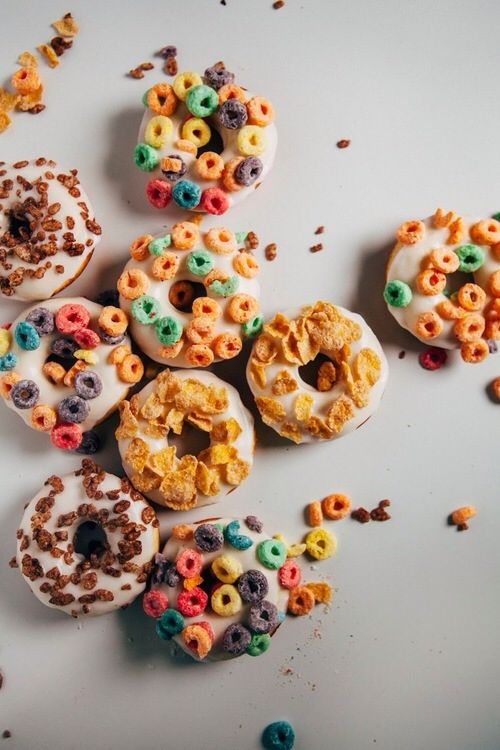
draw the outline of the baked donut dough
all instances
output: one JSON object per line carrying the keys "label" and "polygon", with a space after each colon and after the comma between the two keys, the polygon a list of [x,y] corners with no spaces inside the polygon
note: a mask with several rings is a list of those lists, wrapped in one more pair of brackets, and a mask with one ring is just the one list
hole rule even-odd
{"label": "baked donut dough", "polygon": [[101,235],[101,228],[95,220],[90,202],[79,181],[76,168],[65,172],[53,161],[42,158],[29,161],[25,160],[9,165],[0,161],[0,291],[5,297],[30,301],[48,299],[63,289],[79,276],[89,261]]}
{"label": "baked donut dough", "polygon": [[[255,340],[247,368],[247,378],[263,421],[283,436],[297,443],[336,438],[346,434],[363,424],[377,409],[388,377],[388,365],[380,343],[361,316],[324,301],[279,314],[264,325],[263,333]],[[320,353],[328,358],[318,369],[316,388],[302,380],[299,368],[313,361]]]}
{"label": "baked donut dough", "polygon": [[500,221],[493,219],[478,220],[460,216],[451,211],[437,209],[434,215],[424,220],[412,220],[402,223],[397,232],[397,243],[388,260],[384,298],[391,313],[400,325],[415,335],[420,341],[448,349],[459,348],[465,362],[476,363],[483,360],[489,353],[487,340],[500,340]]}
{"label": "baked donut dough", "polygon": [[[233,658],[246,653],[257,656],[265,652],[269,646],[271,637],[285,617],[290,590],[280,584],[280,570],[286,560],[286,548],[282,541],[272,538],[263,531],[261,523],[254,517],[247,517],[246,521],[227,518],[211,518],[189,525],[174,526],[174,532],[156,560],[157,564],[152,577],[152,589],[144,595],[143,604],[146,613],[157,618],[157,634],[166,641],[171,638],[188,654],[198,661],[213,661]],[[295,571],[300,570],[294,562]],[[294,572],[300,580],[300,573]]]}
{"label": "baked donut dough", "polygon": [[[129,400],[120,403],[120,423],[115,433],[124,468],[133,485],[150,499],[159,504],[175,510],[183,510],[216,502],[240,484],[249,473],[253,462],[254,440],[253,418],[244,406],[236,389],[209,372],[179,370],[174,373],[166,369]],[[186,434],[190,426],[199,431],[210,445],[195,455],[186,452],[188,438]]]}
{"label": "baked donut dough", "polygon": [[233,358],[241,352],[243,338],[255,336],[261,329],[263,321],[259,305],[259,285],[256,276],[260,267],[251,253],[238,250],[238,244],[243,242],[246,232],[236,233],[225,227],[212,228],[202,233],[196,224],[191,222],[180,222],[156,237],[148,234],[137,237],[130,246],[131,257],[118,281],[120,304],[129,316],[132,336],[142,351],[157,362],[182,367],[204,367],[221,360]]}
{"label": "baked donut dough", "polygon": [[186,71],[179,74],[171,85],[165,81],[152,86],[144,95],[143,100],[146,110],[141,123],[134,159],[136,165],[147,174],[146,194],[149,201],[156,208],[163,209],[172,201],[180,207],[220,215],[252,193],[264,180],[273,164],[277,143],[277,132],[274,123],[274,108],[268,100],[252,94],[234,82],[235,76],[219,64],[206,70],[204,80],[196,72]]}
{"label": "baked donut dough", "polygon": [[[132,489],[129,482],[102,471],[91,459],[84,459],[80,469],[62,478],[54,475],[48,478],[43,488],[26,507],[17,536],[17,563],[23,576],[37,598],[44,604],[76,617],[80,615],[100,615],[128,605],[144,590],[153,559],[159,548],[159,524],[154,511],[139,493]],[[74,550],[79,527],[88,522],[98,525],[105,534],[105,541],[89,546],[87,556]]]}
{"label": "baked donut dough", "polygon": [[83,298],[55,298],[25,309],[8,330],[0,329],[0,392],[6,405],[17,413],[29,427],[50,434],[51,441],[58,447],[70,450],[79,448],[86,433],[110,414],[127,394],[129,387],[141,379],[143,372],[143,365],[139,357],[131,352],[130,341],[126,334],[128,323],[126,314],[119,308],[100,305]]}

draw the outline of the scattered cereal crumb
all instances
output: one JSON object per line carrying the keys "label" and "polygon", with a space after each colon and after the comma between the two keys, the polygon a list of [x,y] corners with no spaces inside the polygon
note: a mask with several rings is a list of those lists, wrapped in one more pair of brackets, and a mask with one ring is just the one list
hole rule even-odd
{"label": "scattered cereal crumb", "polygon": [[72,37],[76,35],[79,29],[78,25],[73,18],[71,13],[67,13],[60,19],[58,19],[51,24],[58,34],[63,37]]}
{"label": "scattered cereal crumb", "polygon": [[3,675],[3,674],[0,670],[0,690],[3,686],[4,678]]}
{"label": "scattered cereal crumb", "polygon": [[319,225],[316,229],[314,233],[316,235],[323,234],[325,229],[324,225]]}
{"label": "scattered cereal crumb", "polygon": [[391,516],[385,509],[390,506],[390,502],[387,498],[379,502],[378,506],[370,511],[370,516],[373,521],[382,522],[390,520]]}
{"label": "scattered cereal crumb", "polygon": [[399,353],[398,358],[400,359],[404,359],[406,355],[406,352],[403,350],[402,349]]}
{"label": "scattered cereal crumb", "polygon": [[2,734],[2,738],[7,739],[12,737],[12,734],[10,730],[4,730]]}
{"label": "scattered cereal crumb", "polygon": [[306,517],[306,521],[309,526],[314,527],[321,526],[323,520],[323,516],[322,509],[320,501],[312,501],[306,506],[305,513]]}
{"label": "scattered cereal crumb", "polygon": [[40,113],[46,109],[46,105],[39,103],[32,107],[27,110],[30,114],[35,115]]}
{"label": "scattered cereal crumb", "polygon": [[285,1],[283,0],[275,0],[275,2],[273,2],[273,7],[274,9],[278,9],[282,8],[285,4]]}
{"label": "scattered cereal crumb", "polygon": [[344,149],[350,146],[351,140],[349,139],[341,139],[336,144],[339,149]]}
{"label": "scattered cereal crumb", "polygon": [[266,260],[271,261],[272,261],[276,258],[277,254],[277,244],[275,243],[269,243],[265,248],[265,256]]}
{"label": "scattered cereal crumb", "polygon": [[370,521],[370,513],[365,508],[361,507],[356,509],[351,512],[351,518],[352,518],[362,524],[366,523]]}
{"label": "scattered cereal crumb", "polygon": [[310,251],[313,253],[319,252],[319,251],[323,250],[323,245],[322,243],[318,243],[310,247]]}
{"label": "scattered cereal crumb", "polygon": [[173,58],[177,57],[177,47],[174,45],[166,45],[165,47],[161,48],[157,54],[162,57],[165,58]]}
{"label": "scattered cereal crumb", "polygon": [[253,250],[257,249],[257,248],[259,244],[259,239],[257,235],[254,231],[249,231],[246,236],[245,241],[246,246],[250,249]]}
{"label": "scattered cereal crumb", "polygon": [[220,0],[220,4],[224,6],[226,6],[227,2],[226,4],[226,0]]}
{"label": "scattered cereal crumb", "polygon": [[456,525],[458,531],[468,530],[468,522],[471,518],[475,516],[477,512],[475,507],[471,505],[463,506],[454,510],[449,517],[449,521],[452,525]]}
{"label": "scattered cereal crumb", "polygon": [[9,561],[9,567],[12,568],[17,568],[18,566],[17,561],[15,556],[13,556]]}
{"label": "scattered cereal crumb", "polygon": [[62,56],[66,50],[72,48],[73,41],[69,39],[65,39],[60,36],[56,36],[50,41],[50,45],[58,57]]}
{"label": "scattered cereal crumb", "polygon": [[154,67],[153,63],[149,62],[144,62],[129,71],[128,75],[133,78],[138,79],[142,79],[144,76],[144,72],[153,69]]}
{"label": "scattered cereal crumb", "polygon": [[490,384],[489,389],[493,398],[498,402],[500,403],[500,376],[494,379]]}
{"label": "scattered cereal crumb", "polygon": [[175,57],[167,57],[164,64],[164,71],[167,75],[172,76],[177,75],[178,70],[178,66],[177,61]]}

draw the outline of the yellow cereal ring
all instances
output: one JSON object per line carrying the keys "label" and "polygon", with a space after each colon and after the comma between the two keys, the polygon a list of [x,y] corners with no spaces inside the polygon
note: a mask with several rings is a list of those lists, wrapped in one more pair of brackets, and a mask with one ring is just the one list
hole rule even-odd
{"label": "yellow cereal ring", "polygon": [[29,94],[39,89],[41,85],[41,79],[35,67],[22,67],[13,74],[11,78],[11,83],[14,89],[19,93],[24,95]]}
{"label": "yellow cereal ring", "polygon": [[208,297],[199,297],[194,300],[192,307],[192,314],[196,317],[206,316],[214,319],[218,319],[222,313],[220,306],[216,301]]}
{"label": "yellow cereal ring", "polygon": [[258,313],[258,302],[253,296],[246,294],[235,294],[230,299],[226,307],[226,311],[230,318],[236,322],[241,324],[250,320]]}
{"label": "yellow cereal ring", "polygon": [[463,360],[468,363],[478,363],[484,360],[489,355],[489,348],[487,343],[484,339],[480,339],[472,342],[466,342],[461,345],[461,355]]}
{"label": "yellow cereal ring", "polygon": [[183,139],[179,139],[174,142],[174,147],[178,150],[195,155],[197,152],[197,148],[193,142],[189,140]]}
{"label": "yellow cereal ring", "polygon": [[200,316],[198,317],[194,317],[185,328],[185,336],[192,344],[210,344],[214,336],[213,330],[214,324],[214,318],[207,316]]}
{"label": "yellow cereal ring", "polygon": [[272,123],[275,117],[275,111],[273,105],[266,98],[258,96],[254,96],[247,102],[248,124],[264,127]]}
{"label": "yellow cereal ring", "polygon": [[6,354],[10,347],[11,343],[11,335],[9,330],[1,328],[0,331],[0,356]]}
{"label": "yellow cereal ring", "polygon": [[458,268],[460,264],[460,261],[456,253],[451,250],[443,248],[436,248],[430,253],[429,260],[432,267],[441,272],[446,274],[455,272]]}
{"label": "yellow cereal ring", "polygon": [[195,366],[205,367],[211,364],[214,359],[214,354],[208,345],[201,344],[195,344],[186,348],[185,355],[186,361]]}
{"label": "yellow cereal ring", "polygon": [[490,219],[481,221],[472,226],[470,230],[470,235],[473,240],[479,244],[494,245],[500,241],[500,222],[494,219]]}
{"label": "yellow cereal ring", "polygon": [[128,325],[127,314],[119,308],[112,306],[105,306],[101,312],[98,321],[99,326],[107,333],[112,336],[118,336],[124,334]]}
{"label": "yellow cereal ring", "polygon": [[129,252],[132,258],[138,261],[142,261],[147,259],[150,255],[148,248],[150,242],[154,239],[152,235],[148,234],[144,234],[139,236],[133,240],[129,247]]}
{"label": "yellow cereal ring", "polygon": [[230,584],[235,582],[243,572],[241,563],[234,557],[230,555],[223,555],[216,558],[212,563],[212,571],[217,578],[224,583]]}
{"label": "yellow cereal ring", "polygon": [[158,115],[169,116],[173,114],[177,106],[177,100],[172,87],[167,83],[158,83],[149,89],[147,93],[146,100],[148,108],[150,109]]}
{"label": "yellow cereal ring", "polygon": [[462,308],[468,311],[476,311],[481,309],[485,303],[486,295],[483,289],[478,285],[471,283],[467,283],[458,290],[457,299]]}
{"label": "yellow cereal ring", "polygon": [[317,528],[307,534],[305,541],[307,553],[315,559],[320,560],[326,559],[336,552],[336,539],[330,532],[323,528]]}
{"label": "yellow cereal ring", "polygon": [[123,361],[117,364],[117,372],[119,379],[126,383],[136,383],[140,381],[144,373],[144,367],[142,362],[138,356],[134,354],[128,354],[123,360]]}
{"label": "yellow cereal ring", "polygon": [[175,248],[180,249],[192,249],[198,240],[199,236],[199,230],[196,224],[187,221],[177,223],[174,225],[171,232],[172,242]]}
{"label": "yellow cereal ring", "polygon": [[231,159],[225,164],[222,180],[223,185],[226,190],[230,192],[235,192],[241,190],[244,186],[236,181],[234,177],[234,173],[239,164],[245,159],[242,155]]}
{"label": "yellow cereal ring", "polygon": [[255,258],[251,253],[241,252],[233,259],[233,268],[237,273],[245,278],[252,278],[259,272],[259,265]]}
{"label": "yellow cereal ring", "polygon": [[219,104],[222,104],[226,101],[230,99],[235,99],[239,101],[244,104],[246,102],[247,98],[246,92],[241,87],[233,83],[229,83],[224,85],[220,88],[218,92]]}
{"label": "yellow cereal ring", "polygon": [[172,278],[176,275],[179,265],[179,258],[175,253],[167,252],[155,258],[151,268],[151,272],[154,277],[160,280],[167,280]]}
{"label": "yellow cereal ring", "polygon": [[32,409],[31,416],[31,424],[35,429],[46,432],[50,431],[55,426],[57,419],[57,415],[54,409],[46,405],[38,404]]}
{"label": "yellow cereal ring", "polygon": [[446,275],[433,269],[428,269],[418,274],[416,280],[416,285],[419,292],[424,295],[436,295],[443,291],[446,285]]}
{"label": "yellow cereal ring", "polygon": [[4,399],[10,398],[10,393],[13,386],[16,383],[20,380],[20,376],[16,372],[11,371],[3,375],[0,379],[0,393]]}
{"label": "yellow cereal ring", "polygon": [[202,84],[202,80],[199,74],[193,71],[185,71],[178,74],[173,81],[173,89],[177,97],[183,102],[190,88],[197,86]]}
{"label": "yellow cereal ring", "polygon": [[171,119],[163,115],[158,115],[151,118],[146,127],[144,135],[144,139],[145,143],[157,149],[161,148],[166,142],[173,129],[173,125]]}
{"label": "yellow cereal ring", "polygon": [[66,370],[59,363],[53,362],[46,362],[42,368],[42,372],[45,377],[52,383],[56,385],[62,384],[66,375]]}
{"label": "yellow cereal ring", "polygon": [[97,364],[99,360],[98,356],[93,350],[87,349],[78,349],[72,354],[76,359],[81,360],[89,364]]}
{"label": "yellow cereal ring", "polygon": [[224,254],[234,252],[237,248],[236,238],[233,232],[225,227],[218,228],[211,228],[205,235],[205,243],[207,247],[217,254]]}
{"label": "yellow cereal ring", "polygon": [[236,588],[230,584],[224,584],[214,591],[211,597],[211,605],[214,612],[223,617],[229,617],[236,614],[241,610],[242,602],[240,595]]}
{"label": "yellow cereal ring", "polygon": [[242,347],[242,342],[240,337],[234,334],[225,333],[219,335],[212,344],[212,347],[216,356],[222,359],[229,359],[238,355]]}
{"label": "yellow cereal ring", "polygon": [[107,358],[107,362],[111,364],[117,364],[123,361],[127,355],[131,353],[130,347],[126,344],[120,344],[113,349],[109,354]]}
{"label": "yellow cereal ring", "polygon": [[419,314],[416,319],[415,328],[417,335],[425,339],[431,339],[437,337],[441,332],[443,328],[443,324],[437,314],[432,311]]}
{"label": "yellow cereal ring", "polygon": [[483,316],[478,313],[471,313],[458,320],[454,325],[454,333],[459,342],[466,343],[476,342],[483,335],[485,327],[485,320]]}
{"label": "yellow cereal ring", "polygon": [[404,245],[410,245],[415,244],[423,238],[425,231],[425,225],[420,220],[410,220],[401,224],[396,233],[396,237],[399,242]]}
{"label": "yellow cereal ring", "polygon": [[220,155],[214,152],[208,151],[200,155],[196,162],[196,170],[198,174],[202,179],[211,180],[216,180],[220,178],[224,170],[224,161]]}
{"label": "yellow cereal ring", "polygon": [[487,283],[488,285],[488,289],[491,295],[496,298],[500,298],[500,270],[496,270],[490,275]]}
{"label": "yellow cereal ring", "polygon": [[197,623],[187,626],[183,629],[181,635],[184,643],[187,648],[195,653],[199,659],[205,658],[212,648],[213,640],[207,629]]}
{"label": "yellow cereal ring", "polygon": [[120,294],[126,299],[133,300],[143,295],[149,287],[149,280],[147,276],[142,270],[136,268],[132,268],[122,272],[117,283],[117,288]]}
{"label": "yellow cereal ring", "polygon": [[261,154],[265,151],[267,145],[267,141],[265,133],[259,126],[253,125],[245,125],[239,132],[237,138],[237,147],[240,154],[244,156],[257,156]]}
{"label": "yellow cereal ring", "polygon": [[190,141],[198,148],[205,146],[210,141],[211,135],[211,129],[205,121],[199,118],[192,117],[185,121],[181,130],[182,139]]}

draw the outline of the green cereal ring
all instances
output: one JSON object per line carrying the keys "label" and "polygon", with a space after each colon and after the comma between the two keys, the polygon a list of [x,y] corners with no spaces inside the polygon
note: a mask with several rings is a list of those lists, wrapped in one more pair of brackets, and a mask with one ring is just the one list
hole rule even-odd
{"label": "green cereal ring", "polygon": [[385,300],[387,304],[396,307],[405,307],[410,304],[412,297],[412,292],[409,286],[404,282],[397,280],[388,281],[385,286],[383,294]]}
{"label": "green cereal ring", "polygon": [[204,250],[196,250],[189,253],[186,263],[188,270],[193,274],[199,276],[203,276],[213,269],[213,260],[210,254]]}
{"label": "green cereal ring", "polygon": [[196,117],[204,118],[214,113],[218,106],[218,95],[215,90],[208,86],[201,84],[202,85],[192,86],[188,91],[185,100],[186,108]]}
{"label": "green cereal ring", "polygon": [[146,90],[142,96],[141,101],[144,107],[148,107],[147,99],[149,91],[149,90],[150,89]]}
{"label": "green cereal ring", "polygon": [[131,302],[131,313],[134,319],[140,324],[149,325],[155,323],[160,312],[160,306],[157,300],[149,295],[142,295]]}
{"label": "green cereal ring", "polygon": [[236,241],[238,244],[244,242],[247,236],[248,232],[244,231],[242,232],[236,232],[235,235]]}
{"label": "green cereal ring", "polygon": [[227,297],[233,295],[237,290],[239,286],[239,279],[237,276],[233,276],[223,282],[219,280],[214,280],[209,286],[211,291],[218,296]]}
{"label": "green cereal ring", "polygon": [[467,273],[471,273],[477,271],[483,264],[485,260],[485,252],[480,246],[472,244],[466,244],[459,247],[455,250],[456,255],[459,257],[460,263],[458,270]]}
{"label": "green cereal ring", "polygon": [[166,235],[155,239],[150,242],[148,246],[148,249],[151,255],[158,256],[162,254],[166,248],[170,247],[171,241],[171,234]]}
{"label": "green cereal ring", "polygon": [[251,641],[247,649],[246,653],[252,656],[258,656],[265,652],[269,647],[271,641],[271,637],[269,633],[262,634],[258,634],[254,633],[252,636]]}
{"label": "green cereal ring", "polygon": [[258,314],[250,320],[242,324],[241,327],[243,334],[248,337],[253,337],[259,334],[263,327],[264,320],[262,314]]}
{"label": "green cereal ring", "polygon": [[181,613],[172,608],[167,608],[160,616],[156,623],[156,632],[159,637],[164,640],[168,640],[177,634],[181,632],[184,627],[184,619]]}
{"label": "green cereal ring", "polygon": [[159,157],[155,149],[144,143],[136,144],[133,155],[134,162],[141,170],[149,172],[154,170],[159,165]]}
{"label": "green cereal ring", "polygon": [[496,220],[496,221],[500,221],[500,212],[496,212],[498,213],[493,214],[492,218]]}
{"label": "green cereal ring", "polygon": [[157,337],[161,343],[168,346],[178,342],[182,335],[183,329],[178,320],[170,316],[166,316],[157,320],[155,324],[155,330]]}
{"label": "green cereal ring", "polygon": [[257,555],[260,562],[267,568],[275,570],[281,567],[285,561],[287,556],[287,551],[283,542],[276,539],[271,539],[261,542],[257,547]]}

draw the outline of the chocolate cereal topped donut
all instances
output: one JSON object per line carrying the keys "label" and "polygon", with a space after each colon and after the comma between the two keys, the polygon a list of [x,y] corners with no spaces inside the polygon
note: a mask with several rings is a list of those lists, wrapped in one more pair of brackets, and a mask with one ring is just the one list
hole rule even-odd
{"label": "chocolate cereal topped donut", "polygon": [[30,301],[48,299],[66,287],[83,271],[90,259],[101,234],[101,228],[95,220],[89,200],[79,182],[76,168],[65,172],[53,161],[42,158],[30,161],[26,160],[10,165],[0,161],[0,292],[6,297]]}
{"label": "chocolate cereal topped donut", "polygon": [[197,72],[187,71],[179,73],[171,85],[165,81],[152,86],[145,94],[143,100],[146,109],[140,128],[138,142],[134,152],[134,163],[147,174],[146,194],[151,205],[162,210],[171,202],[183,208],[219,215],[252,193],[262,182],[272,167],[277,143],[277,133],[274,123],[274,107],[265,97],[253,95],[235,82],[235,76],[220,63],[207,69],[203,78]]}

